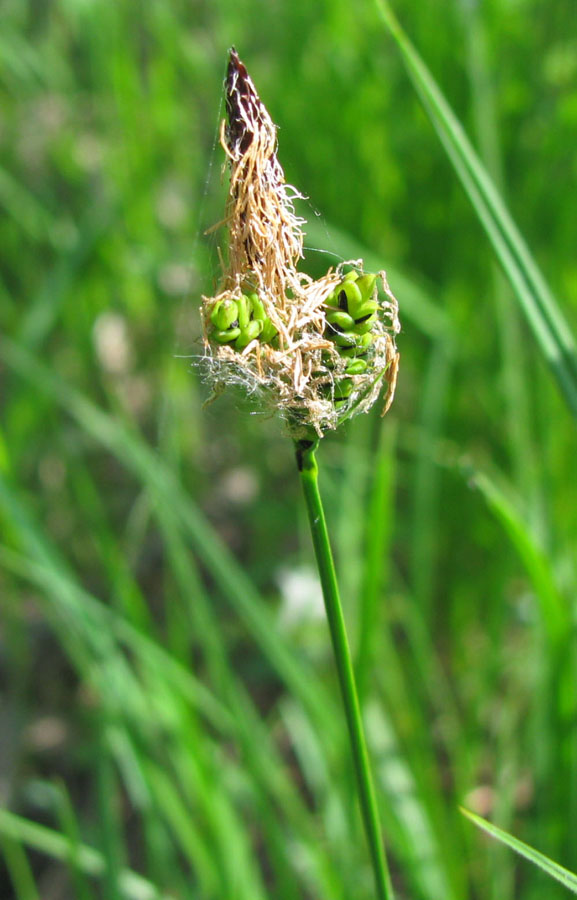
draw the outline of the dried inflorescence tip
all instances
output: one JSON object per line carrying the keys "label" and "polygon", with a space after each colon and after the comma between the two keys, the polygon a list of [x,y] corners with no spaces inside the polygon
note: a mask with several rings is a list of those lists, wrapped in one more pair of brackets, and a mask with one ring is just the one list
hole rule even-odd
{"label": "dried inflorescence tip", "polygon": [[228,125],[223,121],[221,141],[230,162],[230,185],[226,220],[229,224],[228,270],[224,281],[233,287],[239,276],[247,276],[278,305],[282,306],[288,290],[298,289],[301,283],[295,268],[303,254],[302,221],[295,214],[292,200],[299,192],[286,184],[284,174],[277,158],[277,136],[275,127],[236,51],[231,49],[225,85]]}
{"label": "dried inflorescence tip", "polygon": [[[211,380],[218,386],[239,382],[267,406],[277,408],[288,422],[293,436],[300,437],[315,431],[318,435],[359,411],[367,411],[387,383],[386,412],[393,398],[398,364],[395,337],[399,330],[397,303],[388,286],[384,272],[375,275],[365,274],[361,260],[344,263],[315,282],[296,268],[303,255],[303,220],[296,215],[292,201],[301,194],[287,184],[277,157],[277,131],[235,49],[231,50],[225,83],[227,121],[222,123],[221,142],[230,163],[230,183],[225,222],[229,229],[228,251],[217,296],[203,298],[202,312],[206,355]],[[377,283],[380,278],[386,300],[379,299]]]}

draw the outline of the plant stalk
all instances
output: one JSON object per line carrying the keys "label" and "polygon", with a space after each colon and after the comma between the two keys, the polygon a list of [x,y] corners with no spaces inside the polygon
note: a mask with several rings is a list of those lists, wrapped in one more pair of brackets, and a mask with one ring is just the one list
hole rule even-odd
{"label": "plant stalk", "polygon": [[373,868],[378,900],[393,900],[393,891],[381,833],[381,828],[353,668],[328,532],[318,485],[318,467],[315,455],[319,440],[296,440],[297,463],[305,498],[310,527],[323,594],[350,740],[358,796]]}

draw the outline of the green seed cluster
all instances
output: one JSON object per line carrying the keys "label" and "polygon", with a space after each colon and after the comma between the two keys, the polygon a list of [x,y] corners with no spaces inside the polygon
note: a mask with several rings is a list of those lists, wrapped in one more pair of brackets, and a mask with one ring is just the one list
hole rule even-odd
{"label": "green seed cluster", "polygon": [[243,293],[239,299],[225,298],[216,302],[210,313],[210,321],[212,326],[210,337],[221,345],[230,344],[236,351],[242,351],[252,341],[258,338],[262,343],[271,343],[276,337],[278,333],[265,311],[264,307],[255,292]]}
{"label": "green seed cluster", "polygon": [[374,337],[372,331],[377,321],[379,306],[375,288],[378,275],[366,274],[360,275],[354,270],[347,273],[339,284],[325,302],[326,327],[324,336],[333,342],[340,356],[345,362],[344,374],[334,380],[334,402],[343,403],[353,391],[354,383],[350,376],[363,374],[369,365],[367,359]]}

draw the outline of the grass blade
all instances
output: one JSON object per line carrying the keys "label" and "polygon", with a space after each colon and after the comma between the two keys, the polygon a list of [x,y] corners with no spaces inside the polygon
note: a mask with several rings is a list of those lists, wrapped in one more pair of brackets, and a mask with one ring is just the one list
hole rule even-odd
{"label": "grass blade", "polygon": [[0,834],[0,849],[14,893],[15,900],[39,900],[39,895],[32,870],[22,843],[11,835]]}
{"label": "grass blade", "polygon": [[562,645],[570,631],[570,624],[566,603],[555,582],[546,550],[540,547],[513,501],[485,472],[476,471],[469,474],[470,479],[480,491],[488,505],[500,523],[516,550],[533,585],[540,609],[543,630],[549,640],[552,648]]}
{"label": "grass blade", "polygon": [[396,428],[384,428],[379,421],[378,443],[374,459],[374,475],[371,485],[367,514],[366,540],[360,601],[358,646],[356,656],[356,670],[359,698],[362,708],[368,692],[371,670],[376,660],[376,653],[381,630],[380,601],[384,587],[389,577],[389,563],[393,513],[393,498],[395,483],[395,454],[397,435]]}
{"label": "grass blade", "polygon": [[170,505],[193,541],[199,557],[210,572],[224,595],[232,600],[237,611],[278,673],[301,699],[328,736],[335,725],[330,716],[331,704],[324,690],[307,673],[293,651],[279,636],[273,617],[263,605],[253,584],[244,570],[236,561],[193,502],[182,490],[173,473],[136,433],[120,424],[52,373],[23,348],[3,337],[0,341],[0,353],[8,365],[63,406],[85,431],[114,454],[147,485],[157,503]]}
{"label": "grass blade", "polygon": [[464,816],[489,835],[507,846],[515,852],[542,870],[550,877],[556,880],[573,893],[577,894],[577,876],[528,845],[470,811],[461,807],[461,811]]}
{"label": "grass blade", "polygon": [[577,418],[577,348],[570,328],[553,295],[494,184],[429,70],[408,38],[385,0],[376,0],[379,12],[398,45],[412,81],[454,167],[489,238],[506,275],[510,281],[540,348],[554,375],[573,415]]}
{"label": "grass blade", "polygon": [[[64,863],[74,854],[77,866],[88,875],[102,877],[105,871],[105,861],[99,852],[85,844],[81,844],[77,847],[72,847],[69,839],[47,827],[36,824],[4,809],[0,809],[0,834],[26,845]],[[147,880],[131,870],[123,869],[120,874],[120,889],[122,896],[128,900],[170,900],[169,896],[161,892]]]}

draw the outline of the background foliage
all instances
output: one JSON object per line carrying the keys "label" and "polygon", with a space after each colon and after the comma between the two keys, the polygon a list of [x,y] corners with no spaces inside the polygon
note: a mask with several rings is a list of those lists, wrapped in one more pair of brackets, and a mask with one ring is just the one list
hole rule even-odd
{"label": "background foliage", "polygon": [[[408,80],[400,57],[372,3],[125,0],[4,0],[0,36],[0,190],[2,414],[0,448],[2,738],[0,756],[1,896],[21,898],[370,898],[371,878],[352,791],[349,761],[290,445],[277,421],[253,414],[243,399],[229,395],[202,409],[207,392],[188,358],[200,354],[198,299],[217,279],[217,237],[203,233],[222,216],[221,151],[216,142],[226,50],[234,42],[280,130],[280,156],[289,180],[311,198],[300,210],[310,221],[306,269],[317,276],[338,258],[364,256],[370,267],[385,267],[402,312],[401,373],[395,406],[383,424],[374,413],[324,441],[320,456],[344,599],[357,656],[381,803],[399,898],[554,898],[566,892],[474,830],[456,811],[461,802],[576,871],[577,751],[574,642],[576,498],[574,425],[500,274],[480,225]],[[577,133],[577,52],[572,1],[411,2],[394,6],[490,170],[573,327],[577,324],[574,195]]]}

